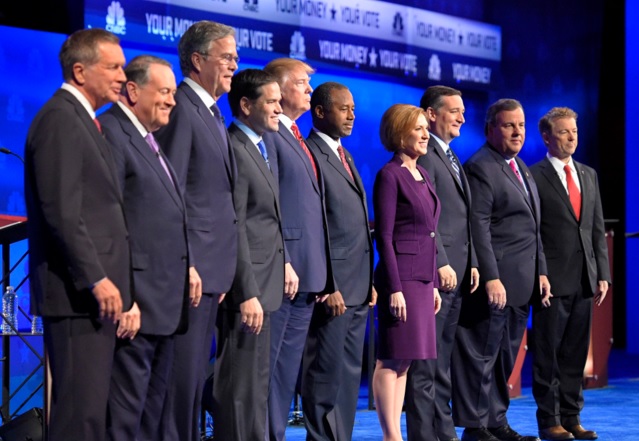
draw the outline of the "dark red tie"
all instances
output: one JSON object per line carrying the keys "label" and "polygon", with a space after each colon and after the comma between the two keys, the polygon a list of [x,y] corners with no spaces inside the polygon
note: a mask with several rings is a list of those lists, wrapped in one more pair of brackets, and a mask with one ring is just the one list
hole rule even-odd
{"label": "dark red tie", "polygon": [[581,202],[581,195],[572,177],[571,169],[569,165],[565,165],[564,170],[566,174],[567,190],[568,188],[569,198],[577,220],[578,221],[580,220]]}
{"label": "dark red tie", "polygon": [[298,141],[301,147],[307,156],[312,166],[316,178],[317,180],[318,176],[316,165],[312,155],[306,145],[297,125],[293,122],[291,129],[295,137]]}
{"label": "dark red tie", "polygon": [[100,123],[98,119],[96,118],[93,119],[93,120],[99,132],[102,133],[102,128]]}
{"label": "dark red tie", "polygon": [[354,179],[352,171],[346,159],[343,147],[339,144],[337,148],[341,161],[350,177],[354,182]]}

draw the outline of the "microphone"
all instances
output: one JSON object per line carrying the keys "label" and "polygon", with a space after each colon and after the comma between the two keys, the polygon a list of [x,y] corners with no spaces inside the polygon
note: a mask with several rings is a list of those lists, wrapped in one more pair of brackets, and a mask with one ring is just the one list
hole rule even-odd
{"label": "microphone", "polygon": [[0,147],[0,153],[1,153],[9,155],[14,156],[20,160],[23,164],[24,166],[24,159],[19,155],[4,147]]}

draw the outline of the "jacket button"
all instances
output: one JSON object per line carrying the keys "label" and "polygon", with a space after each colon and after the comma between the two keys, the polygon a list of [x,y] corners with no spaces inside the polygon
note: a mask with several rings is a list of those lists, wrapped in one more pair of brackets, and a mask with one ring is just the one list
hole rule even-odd
{"label": "jacket button", "polygon": [[283,249],[279,249],[278,251],[279,253],[283,253]]}
{"label": "jacket button", "polygon": [[234,219],[233,223],[236,224],[238,223],[238,220],[236,219]]}
{"label": "jacket button", "polygon": [[435,237],[435,233],[433,232],[431,232],[430,235],[431,238],[434,238]]}

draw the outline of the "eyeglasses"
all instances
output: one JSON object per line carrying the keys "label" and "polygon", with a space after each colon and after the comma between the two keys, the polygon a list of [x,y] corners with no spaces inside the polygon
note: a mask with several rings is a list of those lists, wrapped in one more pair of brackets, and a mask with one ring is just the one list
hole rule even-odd
{"label": "eyeglasses", "polygon": [[[223,54],[218,56],[218,57],[221,62],[221,63],[226,65],[231,63],[232,61],[239,65],[240,60],[240,56],[235,56],[231,54],[227,53]],[[208,53],[200,53],[201,56],[208,57],[212,55]]]}

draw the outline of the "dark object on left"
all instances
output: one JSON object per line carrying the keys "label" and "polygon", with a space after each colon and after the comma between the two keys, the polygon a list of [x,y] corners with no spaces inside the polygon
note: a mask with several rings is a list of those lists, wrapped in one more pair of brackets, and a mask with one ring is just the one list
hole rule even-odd
{"label": "dark object on left", "polygon": [[5,441],[43,441],[43,410],[39,408],[32,408],[32,409],[16,417],[0,427],[0,440]]}

